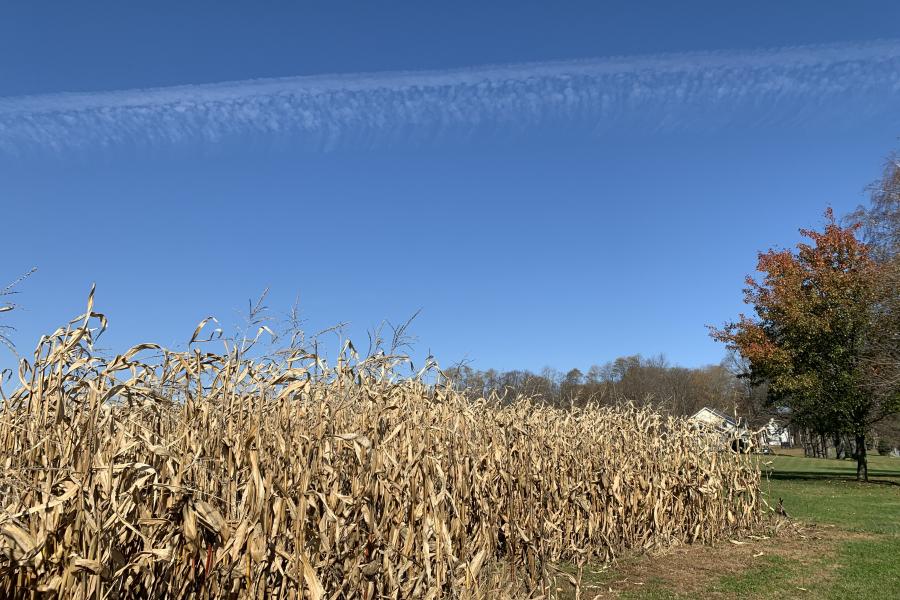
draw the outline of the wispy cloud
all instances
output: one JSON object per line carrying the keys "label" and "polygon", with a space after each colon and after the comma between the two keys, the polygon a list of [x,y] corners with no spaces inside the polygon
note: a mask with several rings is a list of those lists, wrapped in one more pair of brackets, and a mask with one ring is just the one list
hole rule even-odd
{"label": "wispy cloud", "polygon": [[730,51],[523,64],[425,72],[399,72],[298,77],[93,93],[65,93],[37,96],[0,98],[0,151],[14,154],[33,150],[113,147],[123,144],[176,144],[195,141],[217,141],[256,135],[286,136],[315,147],[325,148],[346,143],[377,145],[496,128],[520,128],[543,124],[570,123],[596,131],[633,127],[656,130],[818,122],[857,122],[864,119],[891,119],[886,125],[897,125],[900,113],[900,41],[796,47],[744,52]]}

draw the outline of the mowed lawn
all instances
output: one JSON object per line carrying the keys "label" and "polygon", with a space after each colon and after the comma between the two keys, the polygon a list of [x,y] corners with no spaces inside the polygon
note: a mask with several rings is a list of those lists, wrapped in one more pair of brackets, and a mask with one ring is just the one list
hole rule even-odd
{"label": "mowed lawn", "polygon": [[767,539],[726,540],[714,547],[684,546],[657,557],[643,556],[625,560],[607,570],[585,572],[581,598],[631,598],[664,599],[699,598],[864,598],[869,599],[900,598],[900,459],[871,455],[869,462],[870,484],[860,484],[855,481],[855,462],[775,455],[760,457],[765,479],[763,485],[767,501],[773,506],[782,498],[792,526],[783,527],[780,535],[769,535]]}
{"label": "mowed lawn", "polygon": [[[835,598],[900,598],[900,458],[869,456],[869,484],[856,483],[856,462],[851,460],[831,460],[786,456],[776,456],[764,461],[769,480],[764,484],[772,499],[782,498],[786,509],[792,518],[824,527],[831,526],[846,538],[835,543],[835,556],[822,556],[822,581],[811,587],[814,597]],[[785,564],[785,571],[797,571],[797,565]]]}

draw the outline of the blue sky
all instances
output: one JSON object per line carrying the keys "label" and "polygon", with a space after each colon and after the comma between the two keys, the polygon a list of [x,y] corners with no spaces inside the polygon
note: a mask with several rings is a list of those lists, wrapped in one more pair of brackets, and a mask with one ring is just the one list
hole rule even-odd
{"label": "blue sky", "polygon": [[103,345],[119,351],[144,340],[183,345],[200,319],[212,313],[227,325],[267,285],[273,310],[285,312],[298,294],[310,331],[345,320],[354,339],[384,318],[397,322],[423,308],[413,328],[421,354],[431,349],[444,364],[466,357],[482,368],[584,368],[628,353],[663,354],[689,367],[719,361],[724,350],[706,337],[705,323],[721,323],[741,310],[741,283],[760,249],[797,242],[797,228],[819,224],[826,205],[842,213],[859,204],[900,132],[900,47],[894,28],[900,9],[894,2],[862,2],[835,8],[812,2],[762,3],[735,8],[719,3],[489,3],[268,3],[96,3],[6,5],[0,13],[0,133],[1,279],[10,280],[34,264],[41,270],[21,286],[21,310],[9,315],[20,351],[81,310],[91,282],[97,282],[97,307],[111,318]]}

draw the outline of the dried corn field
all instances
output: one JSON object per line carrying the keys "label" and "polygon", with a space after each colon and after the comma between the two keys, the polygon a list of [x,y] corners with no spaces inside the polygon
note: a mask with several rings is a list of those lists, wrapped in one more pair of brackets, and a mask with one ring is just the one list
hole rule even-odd
{"label": "dried corn field", "polygon": [[717,441],[698,435],[686,422],[627,407],[549,408],[529,399],[469,401],[451,388],[395,376],[396,360],[381,355],[359,360],[348,347],[335,368],[302,351],[251,361],[236,350],[218,355],[195,349],[179,353],[144,344],[112,359],[99,358],[91,349],[92,336],[106,321],[89,307],[87,314],[42,340],[32,360],[20,366],[18,389],[6,393],[0,423],[0,448],[4,469],[0,489],[0,569],[3,597],[120,598],[480,598],[516,581],[522,594],[548,596],[556,563],[608,561],[625,551],[660,548],[678,542],[706,542],[755,525],[760,517],[759,475],[751,458],[713,451]]}

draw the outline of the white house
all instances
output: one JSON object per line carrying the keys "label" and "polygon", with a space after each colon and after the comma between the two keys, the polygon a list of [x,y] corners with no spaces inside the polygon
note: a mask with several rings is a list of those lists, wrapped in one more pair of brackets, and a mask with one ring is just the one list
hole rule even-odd
{"label": "white house", "polygon": [[762,443],[768,446],[775,446],[779,447],[786,446],[790,446],[792,441],[790,432],[783,423],[772,418],[768,423],[761,433],[761,439]]}
{"label": "white house", "polygon": [[715,409],[707,407],[704,407],[691,416],[689,420],[696,423],[701,423],[711,427],[723,433],[730,433],[739,434],[743,429],[736,420],[735,418]]}
{"label": "white house", "polygon": [[752,445],[745,423],[714,408],[704,407],[688,419],[699,426],[719,433],[725,445],[735,451],[744,452],[749,451]]}

